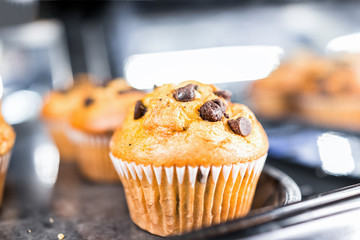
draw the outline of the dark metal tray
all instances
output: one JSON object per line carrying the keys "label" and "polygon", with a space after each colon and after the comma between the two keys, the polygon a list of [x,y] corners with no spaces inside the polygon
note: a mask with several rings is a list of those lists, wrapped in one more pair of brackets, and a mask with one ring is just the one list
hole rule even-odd
{"label": "dark metal tray", "polygon": [[[1,215],[0,234],[0,239],[57,239],[57,234],[62,233],[68,239],[161,239],[142,230],[131,222],[121,184],[96,184],[85,181],[80,177],[74,164],[60,164],[58,180],[51,192],[46,193],[51,195],[49,205],[41,205],[30,201],[38,199],[34,197],[26,201],[21,192],[15,193],[7,190]],[[300,192],[296,184],[283,173],[272,167],[266,166],[260,179],[253,206],[253,212],[269,210],[300,199]],[[17,198],[21,198],[20,202]]]}
{"label": "dark metal tray", "polygon": [[[63,234],[66,239],[163,239],[142,230],[132,223],[129,216],[121,184],[106,185],[88,182],[80,177],[75,164],[60,164],[48,153],[39,151],[42,147],[51,144],[40,122],[34,121],[15,126],[17,134],[17,139],[7,177],[3,206],[0,215],[0,240],[15,239],[58,239],[58,234]],[[355,183],[358,179],[352,179],[319,175],[315,174],[315,169],[283,162],[270,158],[266,164],[259,183],[252,210],[246,217],[172,238],[177,239],[317,239],[360,239],[360,222],[352,220],[360,214],[360,185],[349,185]],[[316,194],[308,195],[306,199],[299,202],[300,198],[299,188],[290,178],[277,169],[282,169],[296,181],[304,192],[308,185],[313,186]],[[342,186],[349,186],[339,190],[323,193]]]}
{"label": "dark metal tray", "polygon": [[[57,239],[59,234],[63,234],[66,239],[161,239],[142,230],[131,222],[121,184],[95,184],[82,179],[78,172],[75,164],[69,163],[62,163],[59,168],[51,158],[42,158],[43,164],[36,163],[36,152],[39,146],[48,144],[48,139],[44,133],[42,126],[37,122],[31,122],[15,127],[18,137],[8,175],[2,209],[0,216],[0,239],[4,240],[11,239]],[[266,165],[260,178],[253,205],[252,215],[271,210],[293,202],[299,201],[301,197],[299,188],[287,175],[273,167]],[[52,182],[53,177],[41,171],[44,166],[46,170],[58,175],[56,183]],[[223,232],[218,232],[214,236],[221,234]]]}

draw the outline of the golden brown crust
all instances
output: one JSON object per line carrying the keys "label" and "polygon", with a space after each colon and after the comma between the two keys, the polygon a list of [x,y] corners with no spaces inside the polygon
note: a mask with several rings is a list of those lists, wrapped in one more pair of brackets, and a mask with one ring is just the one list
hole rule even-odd
{"label": "golden brown crust", "polygon": [[315,125],[332,128],[339,129],[343,129],[351,131],[360,131],[360,107],[358,103],[360,102],[360,96],[338,96],[334,97],[330,96],[321,96],[313,94],[307,94],[301,96],[298,100],[300,117],[303,121],[308,122]]}
{"label": "golden brown crust", "polygon": [[83,103],[83,99],[91,92],[94,86],[89,82],[82,81],[78,84],[73,87],[73,88],[66,92],[61,92],[55,91],[51,92],[46,96],[44,100],[44,104],[41,113],[42,119],[53,120],[63,120],[67,121],[76,108],[77,108]]}
{"label": "golden brown crust", "polygon": [[88,97],[92,103],[86,104],[83,100],[81,104],[72,115],[70,122],[73,127],[88,133],[102,133],[111,132],[121,126],[130,107],[139,99],[144,96],[144,93],[133,89],[122,80],[119,79],[111,81],[106,87],[95,87]]}
{"label": "golden brown crust", "polygon": [[0,156],[2,156],[7,153],[11,150],[14,144],[16,135],[12,127],[6,123],[2,116],[0,114]]}
{"label": "golden brown crust", "polygon": [[266,78],[257,81],[253,83],[252,89],[254,90],[258,89],[276,92],[279,95],[285,96],[291,94],[296,94],[304,88],[308,83],[313,84],[318,79],[324,78],[326,75],[332,71],[334,65],[333,62],[327,59],[312,55],[302,55],[286,61],[284,62]]}
{"label": "golden brown crust", "polygon": [[317,91],[319,94],[319,84],[329,73],[333,71],[334,63],[328,59],[306,52],[302,52],[292,58],[285,61],[265,79],[258,80],[252,84],[250,97],[251,99],[251,105],[256,113],[260,116],[272,119],[280,119],[289,115],[297,111],[296,97],[304,92]]}
{"label": "golden brown crust", "polygon": [[[221,121],[211,122],[203,120],[199,114],[200,107],[207,101],[219,98],[214,92],[218,90],[215,86],[203,84],[193,81],[188,81],[177,85],[171,84],[163,85],[144,97],[142,101],[147,108],[145,115],[139,119],[134,120],[134,106],[129,112],[122,129],[118,129],[115,133],[110,144],[111,153],[116,157],[126,161],[138,164],[152,164],[156,166],[163,165],[168,166],[201,165],[205,166],[231,164],[255,160],[266,154],[268,147],[268,139],[261,125],[253,114],[245,105],[228,102],[226,112],[231,120],[241,117],[246,117],[251,122],[252,130],[249,136],[244,137],[233,132],[228,125],[228,119],[223,116]],[[173,96],[174,90],[191,83],[197,85],[196,96],[194,100],[187,102],[176,101]],[[224,103],[224,99],[220,98]]]}
{"label": "golden brown crust", "polygon": [[360,99],[359,95],[360,91],[359,72],[358,67],[360,63],[355,60],[360,56],[354,56],[350,59],[337,59],[334,63],[332,70],[323,78],[308,84],[306,89],[302,89],[301,94],[296,98],[299,112],[299,114],[303,120],[316,125],[334,128],[359,131],[360,127],[360,108],[359,104]]}
{"label": "golden brown crust", "polygon": [[301,91],[300,95],[311,94],[322,96],[326,95],[335,97],[342,96],[357,96],[360,92],[359,73],[357,69],[357,66],[353,66],[349,64],[339,63],[341,62],[337,62],[332,65],[331,71],[328,71],[320,77],[316,79],[307,79],[300,90]]}
{"label": "golden brown crust", "polygon": [[350,130],[359,130],[360,108],[358,103],[360,98],[360,73],[359,69],[360,63],[360,55],[342,55],[331,58],[320,57],[309,54],[305,54],[282,63],[268,78],[260,80],[254,83],[251,90],[252,105],[256,113],[260,116],[277,119],[289,116],[320,126]]}

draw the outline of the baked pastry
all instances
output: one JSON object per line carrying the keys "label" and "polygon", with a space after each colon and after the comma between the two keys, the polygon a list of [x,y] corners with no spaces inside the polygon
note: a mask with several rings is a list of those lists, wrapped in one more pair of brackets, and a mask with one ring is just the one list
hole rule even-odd
{"label": "baked pastry", "polygon": [[358,70],[359,65],[355,65],[350,62],[335,62],[333,67],[330,72],[320,78],[314,80],[305,85],[300,89],[301,93],[297,98],[297,103],[299,111],[299,115],[303,120],[319,126],[334,128],[360,131],[360,108],[359,104],[360,98],[360,76]]}
{"label": "baked pastry", "polygon": [[194,81],[187,81],[178,85],[167,84],[157,88],[134,104],[122,127],[117,130],[112,138],[110,146],[110,154],[123,184],[131,218],[141,228],[157,235],[165,236],[177,234],[233,219],[246,215],[250,208],[258,178],[261,172],[268,150],[268,139],[261,125],[251,111],[244,105],[229,102],[232,94],[228,91],[222,91],[211,85],[202,84]]}
{"label": "baked pastry", "polygon": [[257,81],[252,85],[250,97],[252,105],[256,113],[260,116],[269,119],[280,119],[285,117],[289,117],[322,127],[356,131],[360,131],[360,108],[359,104],[360,98],[360,56],[356,54],[339,55],[331,58],[319,57],[309,53],[304,53],[282,63],[268,78]]}
{"label": "baked pastry", "polygon": [[45,97],[43,107],[41,112],[41,116],[45,123],[47,128],[55,143],[59,151],[61,160],[66,161],[73,161],[75,157],[75,146],[69,138],[68,136],[69,126],[69,119],[75,109],[79,107],[83,103],[83,99],[87,96],[93,87],[92,80],[95,78],[90,75],[85,74],[81,74],[76,76],[74,81],[75,85],[71,88],[65,91],[52,91]]}
{"label": "baked pastry", "polygon": [[11,152],[14,145],[15,139],[15,133],[12,127],[6,123],[4,119],[0,113],[0,167],[0,207],[2,204],[3,194],[6,176],[7,170],[9,163],[11,155]]}
{"label": "baked pastry", "polygon": [[81,172],[87,179],[102,182],[115,182],[120,180],[109,157],[109,145],[110,139],[115,129],[122,126],[126,114],[131,106],[139,99],[143,97],[144,93],[128,86],[124,80],[117,79],[110,82],[105,87],[95,87],[91,93],[83,101],[81,105],[71,116],[71,125],[73,129],[71,133],[71,138],[76,142],[77,150],[77,159]]}
{"label": "baked pastry", "polygon": [[332,69],[332,62],[324,58],[319,57],[307,52],[303,52],[285,61],[266,78],[254,82],[251,87],[251,91],[249,96],[251,101],[251,105],[257,115],[269,119],[281,119],[297,112],[297,96],[301,93],[301,89],[305,87],[311,87],[315,80],[322,78],[325,75]]}

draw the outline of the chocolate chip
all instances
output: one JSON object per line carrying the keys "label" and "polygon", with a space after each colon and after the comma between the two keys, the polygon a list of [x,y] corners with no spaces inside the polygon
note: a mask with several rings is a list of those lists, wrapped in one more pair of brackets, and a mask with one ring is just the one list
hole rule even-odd
{"label": "chocolate chip", "polygon": [[141,100],[139,100],[136,102],[134,114],[134,118],[135,120],[140,118],[145,115],[145,114],[147,110],[147,109],[144,105]]}
{"label": "chocolate chip", "polygon": [[212,100],[206,102],[200,107],[199,112],[200,110],[200,117],[204,120],[212,122],[221,121],[223,113],[223,111],[220,105],[219,105]]}
{"label": "chocolate chip", "polygon": [[87,107],[94,103],[95,100],[93,98],[89,97],[87,98],[86,98],[84,102],[84,106]]}
{"label": "chocolate chip", "polygon": [[129,144],[130,147],[132,144]]}
{"label": "chocolate chip", "polygon": [[239,118],[235,120],[235,119],[228,120],[228,124],[231,129],[233,132],[242,136],[248,136],[251,132],[251,124],[249,120],[247,118],[243,117],[239,117]]}
{"label": "chocolate chip", "polygon": [[211,101],[213,101],[213,102],[220,106],[221,109],[224,114],[226,111],[227,106],[219,99],[215,99]]}
{"label": "chocolate chip", "polygon": [[175,90],[175,92],[173,96],[176,100],[182,102],[186,102],[191,101],[195,99],[195,87],[197,87],[193,84],[189,84],[181,88]]}
{"label": "chocolate chip", "polygon": [[214,92],[214,94],[225,99],[226,101],[230,101],[232,96],[232,93],[230,91],[226,90],[222,90]]}
{"label": "chocolate chip", "polygon": [[158,87],[155,83],[153,86],[153,90],[154,90],[159,87],[159,85]]}
{"label": "chocolate chip", "polygon": [[225,104],[224,103],[222,100],[218,99],[216,99],[212,100],[212,101],[220,106],[224,116],[227,118],[229,118],[229,116],[226,112],[227,105]]}

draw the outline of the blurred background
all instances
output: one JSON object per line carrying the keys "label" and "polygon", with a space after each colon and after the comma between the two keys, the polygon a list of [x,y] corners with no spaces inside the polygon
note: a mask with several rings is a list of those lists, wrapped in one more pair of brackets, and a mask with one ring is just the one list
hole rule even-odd
{"label": "blurred background", "polygon": [[[268,134],[270,142],[269,163],[289,174],[300,187],[304,199],[358,182],[360,175],[360,104],[360,75],[360,62],[357,54],[360,50],[360,4],[356,1],[238,1],[98,1],[94,2],[72,1],[0,0],[0,74],[3,84],[2,112],[6,120],[15,127],[18,137],[13,158],[10,167],[8,189],[27,180],[27,174],[18,174],[31,164],[45,189],[55,184],[58,172],[59,154],[47,134],[36,134],[43,131],[43,126],[37,122],[43,96],[53,89],[62,90],[72,86],[74,76],[80,73],[89,73],[98,77],[99,83],[118,77],[125,77],[133,87],[149,90],[155,84],[193,79],[215,84],[233,92],[233,101],[248,104],[256,113]],[[44,165],[39,158],[43,153],[51,160]],[[30,151],[34,161],[24,162],[16,159],[25,159]],[[53,169],[50,175],[41,176],[41,169]],[[32,142],[31,146],[26,146],[25,142]],[[44,199],[40,193],[37,198]]]}
{"label": "blurred background", "polygon": [[[301,111],[291,97],[298,98],[308,85],[337,68],[332,66],[327,70],[322,70],[329,60],[338,64],[339,60],[332,60],[333,56],[339,53],[355,53],[360,50],[358,44],[360,15],[357,1],[269,1],[248,1],[240,3],[232,1],[158,2],[123,2],[119,1],[83,2],[10,0],[0,2],[0,72],[4,85],[3,112],[7,121],[15,125],[36,118],[41,107],[41,99],[50,89],[65,89],[72,85],[73,76],[80,73],[90,73],[105,81],[118,77],[126,77],[129,83],[137,88],[150,89],[154,84],[158,85],[168,81],[174,82],[192,79],[217,84],[221,87],[233,91],[233,101],[246,103],[257,113],[268,131],[271,143],[270,155],[277,159],[287,159],[303,165],[324,170],[329,174],[358,176],[359,172],[357,161],[350,169],[342,170],[338,167],[323,169],[330,164],[322,162],[317,141],[325,132],[321,127],[332,130],[346,130],[339,133],[330,132],[341,139],[349,135],[345,145],[356,149],[360,143],[351,128],[341,127],[348,124],[319,124],[315,121],[298,121],[303,114],[293,114]],[[281,62],[286,64],[263,84],[253,84],[254,80],[266,78]],[[342,64],[357,66],[357,60],[342,60]],[[291,110],[278,109],[285,102],[291,102]],[[356,89],[358,81],[344,79]],[[262,107],[263,99],[279,99],[268,102]],[[358,155],[357,151],[352,151],[352,155]],[[338,81],[328,83],[338,85]]]}

